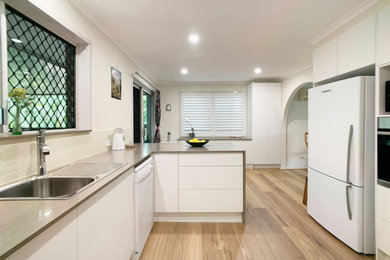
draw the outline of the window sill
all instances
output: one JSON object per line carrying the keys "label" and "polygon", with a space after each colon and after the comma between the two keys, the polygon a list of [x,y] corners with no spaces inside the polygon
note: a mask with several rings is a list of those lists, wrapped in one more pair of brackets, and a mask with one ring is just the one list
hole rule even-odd
{"label": "window sill", "polygon": [[[36,132],[38,131],[26,131],[21,134],[23,135],[14,135],[13,136],[11,132],[5,133],[0,133],[0,141],[4,140],[19,139],[28,139],[35,138],[36,136]],[[59,129],[57,130],[47,130],[45,133],[50,136],[58,135],[75,134],[83,134],[91,132],[93,130],[85,130],[69,129],[65,129],[63,130]]]}

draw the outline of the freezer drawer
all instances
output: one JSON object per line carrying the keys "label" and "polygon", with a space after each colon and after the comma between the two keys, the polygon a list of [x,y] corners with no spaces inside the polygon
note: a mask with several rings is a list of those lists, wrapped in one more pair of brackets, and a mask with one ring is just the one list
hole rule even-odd
{"label": "freezer drawer", "polygon": [[[308,212],[317,222],[342,241],[356,251],[360,253],[364,251],[363,246],[363,188],[349,185],[309,168],[308,171],[308,199],[307,208]],[[366,253],[375,253],[373,252],[364,252]],[[351,210],[349,214],[348,208]]]}

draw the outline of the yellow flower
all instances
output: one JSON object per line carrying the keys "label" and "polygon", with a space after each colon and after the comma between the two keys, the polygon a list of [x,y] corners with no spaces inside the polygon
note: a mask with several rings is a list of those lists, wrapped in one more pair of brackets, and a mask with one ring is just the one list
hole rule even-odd
{"label": "yellow flower", "polygon": [[8,94],[10,98],[17,98],[21,99],[26,97],[26,89],[22,88],[16,88],[14,89]]}

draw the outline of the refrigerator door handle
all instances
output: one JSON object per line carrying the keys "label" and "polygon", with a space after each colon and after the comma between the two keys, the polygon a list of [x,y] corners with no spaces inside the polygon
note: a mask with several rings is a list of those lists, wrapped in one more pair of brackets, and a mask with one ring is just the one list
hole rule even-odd
{"label": "refrigerator door handle", "polygon": [[352,220],[352,213],[350,205],[350,200],[349,196],[350,192],[350,189],[352,189],[352,185],[347,185],[346,188],[346,198],[347,206],[348,216],[349,220]]}
{"label": "refrigerator door handle", "polygon": [[350,180],[350,166],[351,148],[353,132],[353,125],[351,124],[349,128],[348,144],[347,153],[347,157],[346,174],[346,183],[351,184]]}

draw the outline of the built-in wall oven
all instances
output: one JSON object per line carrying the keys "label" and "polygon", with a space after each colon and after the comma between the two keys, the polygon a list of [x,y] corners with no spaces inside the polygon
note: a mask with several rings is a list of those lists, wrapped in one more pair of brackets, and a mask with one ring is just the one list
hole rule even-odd
{"label": "built-in wall oven", "polygon": [[379,185],[385,186],[390,188],[390,117],[379,117],[378,120],[377,155],[377,181]]}

